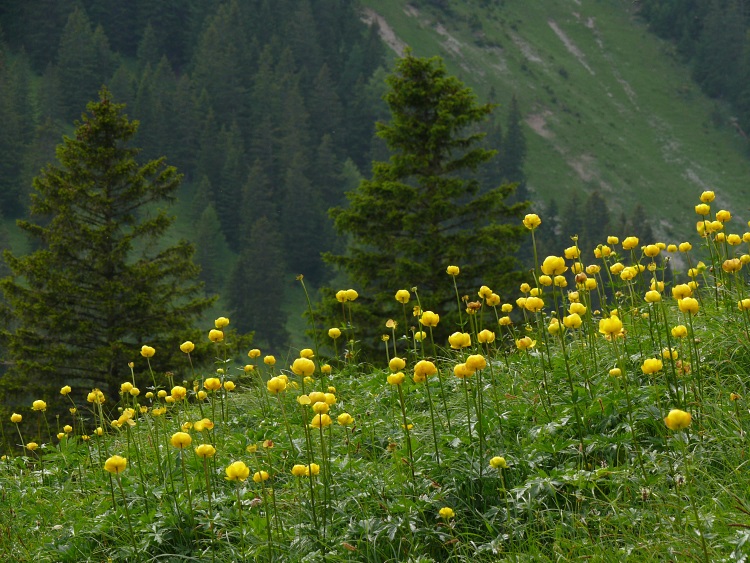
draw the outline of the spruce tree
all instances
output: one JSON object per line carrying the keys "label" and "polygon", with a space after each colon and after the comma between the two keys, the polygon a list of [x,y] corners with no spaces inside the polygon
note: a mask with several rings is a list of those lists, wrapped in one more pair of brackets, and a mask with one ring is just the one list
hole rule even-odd
{"label": "spruce tree", "polygon": [[156,347],[155,366],[170,358],[170,353],[180,354],[178,344],[189,336],[194,319],[212,303],[201,295],[201,284],[195,280],[199,269],[192,261],[193,246],[184,241],[168,247],[162,240],[174,220],[160,206],[172,200],[182,176],[162,159],[140,164],[137,160],[139,150],[131,145],[139,125],[123,114],[123,105],[114,103],[107,89],[102,89],[98,101],[89,103],[73,137],[66,137],[56,150],[58,165],[48,165],[34,181],[30,219],[17,223],[36,243],[37,250],[22,257],[4,253],[13,275],[2,280],[0,285],[14,317],[12,330],[3,333],[11,361],[11,369],[4,377],[4,388],[11,382],[23,386],[32,383],[39,398],[52,398],[65,383],[78,388],[98,387],[110,391],[131,374],[127,363],[137,358],[143,343]]}
{"label": "spruce tree", "polygon": [[[338,233],[351,237],[347,254],[327,256],[327,260],[345,270],[375,316],[397,313],[398,308],[393,296],[396,290],[418,286],[423,306],[442,314],[457,307],[454,289],[445,268],[452,263],[461,267],[459,283],[463,291],[475,293],[483,282],[499,292],[507,289],[519,279],[515,254],[524,232],[520,219],[528,203],[509,206],[505,201],[514,191],[512,184],[481,191],[476,169],[493,157],[495,152],[480,147],[483,134],[475,131],[492,111],[492,105],[477,103],[475,94],[458,79],[448,75],[441,58],[419,58],[407,53],[387,79],[388,89],[385,96],[391,115],[390,123],[377,123],[377,134],[385,140],[391,153],[389,162],[373,162],[371,179],[362,181],[358,190],[348,194],[349,207],[331,210]],[[455,328],[448,319],[445,328]]]}

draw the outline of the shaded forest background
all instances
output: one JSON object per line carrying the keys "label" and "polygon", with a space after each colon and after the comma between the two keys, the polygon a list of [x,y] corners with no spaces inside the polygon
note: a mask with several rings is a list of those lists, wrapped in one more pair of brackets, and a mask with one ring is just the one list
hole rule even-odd
{"label": "shaded forest background", "polygon": [[[179,230],[195,242],[207,293],[221,295],[220,310],[232,316],[233,325],[242,332],[260,329],[267,345],[279,347],[288,341],[283,290],[294,285],[294,275],[302,272],[314,287],[331,282],[335,274],[319,259],[322,251],[341,251],[347,242],[337,238],[326,210],[344,204],[344,192],[355,189],[361,178],[369,175],[371,161],[388,159],[383,143],[374,137],[374,122],[389,117],[382,96],[393,55],[381,42],[377,27],[363,24],[357,3],[344,0],[180,0],[116,3],[93,0],[41,0],[33,2],[10,1],[0,4],[0,209],[6,221],[26,216],[32,179],[55,156],[53,151],[103,83],[141,124],[137,141],[144,160],[164,156],[185,175],[177,209]],[[657,34],[675,40],[676,50],[694,65],[695,78],[707,92],[736,104],[739,128],[750,127],[750,73],[745,2],[737,0],[692,1],[643,0],[640,12]],[[635,234],[646,242],[654,239],[642,207],[612,218],[601,194],[572,191],[533,206],[545,219],[537,238],[543,253],[560,249],[561,217],[565,218],[565,233],[579,233],[585,251],[610,234]],[[486,127],[486,145],[500,153],[481,173],[485,188],[508,181],[519,183],[518,200],[527,198],[522,103],[509,92],[492,92],[488,98],[501,106]],[[7,226],[0,229],[0,247],[21,244]],[[427,0],[415,4],[449,12],[447,3]]]}

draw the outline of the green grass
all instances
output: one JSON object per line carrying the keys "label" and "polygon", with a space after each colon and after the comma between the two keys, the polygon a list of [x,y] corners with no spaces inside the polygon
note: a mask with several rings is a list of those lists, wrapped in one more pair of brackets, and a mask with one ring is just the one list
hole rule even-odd
{"label": "green grass", "polygon": [[[722,192],[721,204],[748,215],[743,201],[745,184],[750,171],[746,142],[730,127],[728,111],[703,95],[690,78],[689,70],[678,60],[673,47],[650,34],[636,16],[631,2],[586,0],[534,2],[511,0],[496,8],[483,8],[476,2],[450,2],[454,14],[450,17],[423,7],[416,10],[400,0],[367,1],[363,3],[382,16],[398,38],[421,56],[442,55],[451,71],[485,97],[493,86],[499,102],[506,107],[512,94],[517,95],[528,125],[525,130],[528,146],[526,171],[534,199],[565,201],[571,189],[601,190],[615,218],[630,212],[637,201],[644,205],[658,234],[670,236],[684,214],[684,195],[709,188]],[[564,45],[561,34],[582,54],[580,60]]]}
{"label": "green grass", "polygon": [[[11,561],[389,561],[718,561],[743,560],[749,553],[750,479],[747,472],[750,314],[738,305],[749,293],[745,269],[731,275],[721,268],[727,258],[746,255],[747,245],[730,246],[717,237],[683,255],[687,262],[705,261],[709,267],[692,278],[682,271],[663,289],[662,300],[647,304],[643,295],[666,274],[637,244],[633,252],[613,244],[617,255],[583,263],[597,287],[538,288],[545,305],[538,313],[528,292],[513,302],[512,325],[497,320],[506,313],[485,304],[457,330],[470,334],[470,346],[460,349],[402,338],[388,340],[374,365],[332,356],[314,359],[314,380],[302,380],[305,361],[280,358],[273,367],[260,356],[250,359],[256,369],[244,371],[247,355],[236,358],[192,372],[187,362],[173,367],[175,381],[188,380],[186,401],[146,395],[152,379],[145,361],[137,362],[132,383],[140,387],[140,396],[107,397],[102,414],[87,401],[88,389],[75,389],[66,397],[48,398],[49,408],[66,413],[59,419],[25,407],[18,425],[3,417],[0,469],[0,558]],[[314,409],[297,400],[313,390],[335,394],[328,404],[333,423],[322,430],[309,427]],[[580,328],[550,331],[551,319],[565,317],[576,298],[586,307]],[[693,279],[696,314],[683,313],[671,290]],[[405,360],[402,411],[398,387],[388,383],[388,360],[396,355]],[[691,414],[690,426],[669,430],[664,419],[674,408]],[[128,466],[118,478],[103,470],[104,461],[115,454],[127,458]],[[607,272],[616,261],[645,268],[631,279]],[[248,466],[248,480],[227,481],[226,468],[237,460]],[[423,384],[412,379],[426,357],[440,370]],[[616,308],[624,331],[606,339],[606,320]],[[322,468],[316,478],[293,476],[293,467],[313,462]],[[213,393],[208,377],[232,379],[238,389]],[[471,354],[480,365],[465,379],[453,375]],[[192,444],[181,451],[169,439],[180,430],[189,433]],[[288,386],[280,394],[269,393],[266,383],[284,374]],[[203,462],[193,449],[202,443],[215,445],[216,455]],[[537,342],[526,352],[516,344],[524,335]],[[662,349],[670,346],[679,353],[675,363],[663,357]],[[495,332],[495,342],[480,343],[484,328]],[[344,412],[355,419],[347,428],[335,422]],[[495,455],[506,459],[507,469],[490,466]],[[207,417],[215,427],[199,430],[194,424]],[[689,327],[686,337],[671,334],[676,325]],[[270,479],[254,483],[253,474],[267,470]],[[659,370],[644,369],[654,358],[663,358]],[[458,274],[459,291],[474,295],[478,288],[463,287]],[[34,451],[19,446],[33,440],[41,445]],[[55,437],[68,422],[73,427],[67,436]],[[66,411],[74,402],[79,411],[74,420]],[[209,394],[203,400],[197,395],[202,381]],[[441,518],[441,508],[452,508],[453,517]],[[323,361],[333,368],[328,376],[321,371]],[[131,425],[122,414],[134,407]],[[403,417],[412,425],[407,441]],[[172,387],[160,376],[160,387]],[[226,356],[221,343],[216,356]]]}

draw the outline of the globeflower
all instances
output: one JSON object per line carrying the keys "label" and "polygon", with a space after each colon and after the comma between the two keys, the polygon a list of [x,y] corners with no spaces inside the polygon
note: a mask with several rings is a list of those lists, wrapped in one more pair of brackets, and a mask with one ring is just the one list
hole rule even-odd
{"label": "globeflower", "polygon": [[437,374],[437,369],[434,363],[428,360],[421,360],[415,364],[414,369],[414,376],[420,376],[424,378]]}
{"label": "globeflower", "polygon": [[444,507],[439,510],[439,513],[440,517],[446,520],[450,519],[455,517],[455,512],[449,507]]}
{"label": "globeflower", "polygon": [[576,313],[571,313],[570,315],[563,317],[563,323],[566,328],[572,329],[576,329],[580,328],[582,324],[582,320],[580,316]]}
{"label": "globeflower", "polygon": [[180,386],[174,386],[171,391],[171,397],[176,401],[184,399],[187,393],[186,387]]}
{"label": "globeflower", "polygon": [[563,273],[567,270],[567,266],[565,264],[564,258],[556,256],[547,256],[541,266],[541,269],[543,273],[550,276],[559,275]]}
{"label": "globeflower", "polygon": [[22,415],[17,413],[13,413],[10,418],[11,422],[18,424],[18,423],[22,422]]}
{"label": "globeflower", "polygon": [[266,355],[263,360],[266,365],[273,366],[275,365],[276,361],[275,357],[272,355]]}
{"label": "globeflower", "polygon": [[528,311],[536,313],[543,309],[544,305],[544,301],[539,297],[531,296],[533,297],[528,297],[524,303],[524,306]]}
{"label": "globeflower", "polygon": [[603,334],[608,338],[619,335],[623,328],[622,322],[617,315],[613,314],[608,318],[602,318],[599,323],[599,332]]}
{"label": "globeflower", "polygon": [[249,468],[241,461],[236,461],[227,466],[225,470],[226,475],[226,479],[232,481],[244,481],[248,478],[249,474]]}
{"label": "globeflower", "polygon": [[332,421],[329,415],[324,413],[320,413],[313,417],[310,424],[311,428],[323,428],[331,425]]}
{"label": "globeflower", "polygon": [[222,329],[230,324],[230,322],[228,318],[222,316],[222,317],[217,318],[215,321],[215,325],[216,329]]}
{"label": "globeflower", "polygon": [[697,300],[691,297],[687,297],[678,300],[678,306],[681,312],[693,314],[697,314],[699,308],[699,304]]}
{"label": "globeflower", "polygon": [[209,332],[208,337],[211,342],[217,343],[223,341],[224,337],[224,335],[223,331],[215,329],[211,329]]}
{"label": "globeflower", "polygon": [[450,344],[452,349],[459,349],[471,346],[471,337],[469,333],[456,332],[449,336],[448,340]]}
{"label": "globeflower", "polygon": [[189,446],[192,442],[192,438],[188,433],[184,432],[177,432],[172,435],[170,440],[171,444],[176,448],[183,449]]}
{"label": "globeflower", "polygon": [[337,418],[337,421],[339,425],[344,426],[348,426],[353,424],[354,423],[354,419],[349,413],[343,412],[345,413],[341,413]]}
{"label": "globeflower", "polygon": [[672,295],[674,299],[679,300],[692,295],[692,290],[689,285],[685,284],[678,284],[672,288]]}
{"label": "globeflower", "polygon": [[535,229],[541,225],[541,221],[540,217],[536,214],[526,214],[523,220],[523,224],[527,229],[531,230]]}
{"label": "globeflower", "polygon": [[247,354],[249,358],[254,359],[260,356],[261,355],[261,351],[260,350],[256,348],[257,349],[251,349]]}
{"label": "globeflower", "polygon": [[406,365],[406,363],[404,359],[397,357],[395,357],[390,360],[389,365],[389,369],[393,372],[397,372],[404,369]]}
{"label": "globeflower", "polygon": [[649,303],[653,303],[661,301],[661,295],[658,291],[654,290],[651,290],[645,293],[645,301]]}
{"label": "globeflower", "polygon": [[446,270],[446,273],[451,276],[455,277],[455,276],[459,275],[460,271],[460,267],[453,265],[449,265]]}
{"label": "globeflower", "polygon": [[440,319],[439,315],[431,311],[424,311],[420,318],[420,322],[423,326],[430,327],[436,327],[438,324]]}
{"label": "globeflower", "polygon": [[45,401],[41,400],[35,400],[32,405],[32,409],[36,411],[46,411],[47,405]]}
{"label": "globeflower", "polygon": [[750,298],[746,298],[741,300],[738,302],[738,308],[741,312],[742,311],[750,310]]}
{"label": "globeflower", "polygon": [[155,353],[155,349],[152,347],[147,345],[143,345],[141,349],[141,355],[146,358],[149,358],[153,357]]}
{"label": "globeflower", "polygon": [[277,376],[272,378],[268,380],[267,384],[267,388],[270,393],[275,394],[282,392],[286,389],[287,385],[286,381],[284,379]]}
{"label": "globeflower", "polygon": [[470,368],[464,363],[460,363],[455,365],[453,371],[455,376],[462,379],[470,377],[474,374],[474,370]]}
{"label": "globeflower", "polygon": [[121,456],[117,455],[113,455],[106,460],[104,464],[104,469],[108,472],[113,474],[117,474],[122,473],[126,469],[127,463],[127,459]]}
{"label": "globeflower", "polygon": [[180,346],[180,350],[184,353],[188,354],[190,353],[194,350],[195,346],[191,341],[184,341]]}
{"label": "globeflower", "polygon": [[253,476],[253,481],[256,483],[260,483],[269,479],[270,478],[270,474],[266,471],[264,470],[260,470],[262,471],[255,472]]}
{"label": "globeflower", "polygon": [[716,220],[722,223],[728,222],[731,218],[731,214],[729,211],[725,210],[721,210],[716,213]]}
{"label": "globeflower", "polygon": [[228,380],[224,382],[223,386],[225,390],[230,392],[234,390],[236,386],[234,382],[230,380]]}
{"label": "globeflower", "polygon": [[295,464],[292,468],[291,472],[293,476],[298,477],[308,476],[308,471],[309,471],[307,466],[300,464]]}
{"label": "globeflower", "polygon": [[708,191],[703,191],[701,195],[700,196],[700,201],[704,203],[711,203],[714,199],[716,194],[712,191],[706,190]]}
{"label": "globeflower", "polygon": [[629,250],[633,249],[637,247],[639,243],[639,238],[634,236],[630,236],[625,238],[622,242],[622,246],[624,250]]}
{"label": "globeflower", "polygon": [[488,344],[494,342],[496,337],[495,333],[487,329],[484,329],[478,333],[477,338],[478,342],[484,344]]}
{"label": "globeflower", "polygon": [[508,467],[505,458],[500,456],[496,456],[490,459],[490,466],[496,469],[504,469]]}
{"label": "globeflower", "polygon": [[347,301],[351,301],[351,302],[355,301],[358,297],[358,293],[356,290],[352,289],[348,289],[345,291],[346,299]]}
{"label": "globeflower", "polygon": [[32,442],[27,443],[25,447],[29,450],[31,451],[35,451],[39,446],[37,443],[32,441]]}
{"label": "globeflower", "polygon": [[212,445],[208,444],[202,444],[195,448],[195,452],[198,457],[205,459],[214,456],[216,452],[216,450]]}
{"label": "globeflower", "polygon": [[310,376],[314,373],[315,369],[315,365],[313,361],[308,358],[296,358],[291,367],[293,373],[297,375],[302,377],[306,377]]}
{"label": "globeflower", "polygon": [[211,391],[218,391],[221,387],[221,382],[219,378],[212,377],[204,380],[203,386],[206,390]]}
{"label": "globeflower", "polygon": [[658,359],[654,358],[649,358],[644,361],[641,368],[643,373],[648,375],[656,373],[662,370],[663,366],[662,361]]}
{"label": "globeflower", "polygon": [[342,333],[340,329],[335,327],[328,330],[328,336],[334,340],[340,337]]}
{"label": "globeflower", "polygon": [[405,375],[401,372],[398,372],[393,374],[388,375],[387,380],[388,384],[395,386],[401,385],[405,379]]}
{"label": "globeflower", "polygon": [[572,246],[565,249],[564,250],[564,254],[566,259],[570,259],[573,260],[579,258],[580,254],[580,252],[579,248],[575,246]]}
{"label": "globeflower", "polygon": [[710,206],[704,203],[695,206],[695,210],[696,214],[703,216],[705,216],[709,215],[710,211]]}
{"label": "globeflower", "polygon": [[404,304],[408,303],[410,300],[410,293],[409,291],[405,289],[401,289],[396,292],[395,297],[396,300],[401,303]]}
{"label": "globeflower", "polygon": [[526,336],[516,340],[516,344],[517,348],[523,350],[527,350],[532,348],[536,346],[536,340],[532,340],[529,336]]}
{"label": "globeflower", "polygon": [[72,390],[70,386],[69,385],[65,385],[67,386],[62,387],[60,391],[61,394],[65,396],[69,394]]}
{"label": "globeflower", "polygon": [[691,423],[691,417],[690,413],[677,409],[672,409],[664,420],[666,426],[671,430],[681,430],[687,428]]}
{"label": "globeflower", "polygon": [[472,370],[481,370],[486,368],[487,364],[486,360],[483,355],[479,354],[472,354],[467,357],[465,362],[467,366]]}

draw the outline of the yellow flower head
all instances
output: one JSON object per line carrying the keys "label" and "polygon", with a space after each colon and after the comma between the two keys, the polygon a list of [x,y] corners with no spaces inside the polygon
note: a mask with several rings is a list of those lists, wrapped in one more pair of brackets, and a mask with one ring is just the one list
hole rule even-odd
{"label": "yellow flower head", "polygon": [[540,217],[536,214],[527,214],[523,220],[523,224],[527,229],[531,230],[535,229],[541,225],[541,221]]}
{"label": "yellow flower head", "polygon": [[188,354],[192,352],[194,350],[195,346],[191,341],[184,341],[180,346],[180,350],[184,353]]}
{"label": "yellow flower head", "polygon": [[678,300],[678,304],[680,311],[684,313],[697,314],[699,308],[699,304],[697,300],[691,297],[687,297]]}
{"label": "yellow flower head", "polygon": [[477,338],[478,342],[484,344],[488,344],[494,342],[496,337],[495,333],[487,329],[484,329],[478,333]]}
{"label": "yellow flower head", "polygon": [[127,463],[127,459],[121,456],[117,455],[113,455],[106,460],[104,465],[104,469],[108,472],[113,474],[117,474],[121,473],[126,469]]}
{"label": "yellow flower head", "polygon": [[622,246],[624,250],[629,250],[633,249],[637,247],[639,243],[639,238],[634,236],[630,236],[625,238],[622,242]]}
{"label": "yellow flower head", "polygon": [[395,297],[396,300],[401,303],[404,304],[408,303],[410,300],[410,293],[409,291],[405,289],[401,289],[396,292]]}
{"label": "yellow flower head", "polygon": [[146,358],[150,358],[154,356],[155,352],[155,350],[152,346],[143,345],[141,349],[141,355]]}
{"label": "yellow flower head", "polygon": [[454,332],[448,339],[452,349],[459,349],[471,346],[471,337],[469,333]]}
{"label": "yellow flower head", "polygon": [[649,303],[653,303],[661,301],[661,295],[658,291],[654,290],[651,290],[645,293],[645,301]]}
{"label": "yellow flower head", "polygon": [[547,287],[552,285],[553,281],[551,277],[547,275],[540,275],[538,279],[540,285]]}
{"label": "yellow flower head", "polygon": [[32,405],[32,409],[36,411],[46,411],[47,405],[45,401],[41,400],[35,400]]}
{"label": "yellow flower head", "polygon": [[487,298],[486,296],[486,304],[489,306],[495,307],[495,306],[499,305],[501,301],[500,296],[495,293],[491,293]]}
{"label": "yellow flower head", "polygon": [[215,327],[220,330],[229,325],[230,323],[229,319],[223,316],[218,318],[215,321]]}
{"label": "yellow flower head", "polygon": [[732,259],[725,260],[722,265],[723,270],[728,273],[734,273],[739,271],[742,267],[742,263],[739,258],[730,258]]}
{"label": "yellow flower head", "polygon": [[320,473],[320,469],[319,465],[315,463],[311,463],[308,467],[307,470],[308,468],[307,474],[310,475],[317,475]]}
{"label": "yellow flower head", "polygon": [[329,405],[325,402],[316,402],[316,403],[312,405],[312,410],[317,414],[325,414],[329,412]]}
{"label": "yellow flower head", "polygon": [[657,245],[653,244],[649,245],[648,245],[643,248],[644,255],[648,257],[655,257],[659,254],[661,249]]}
{"label": "yellow flower head", "polygon": [[65,385],[67,386],[62,387],[60,391],[61,394],[64,395],[64,396],[69,394],[72,390],[70,386],[69,385]]}
{"label": "yellow flower head", "polygon": [[255,472],[252,479],[256,483],[260,483],[269,479],[270,477],[269,473],[264,470],[260,470],[262,471]]}
{"label": "yellow flower head", "polygon": [[195,448],[195,452],[197,456],[203,459],[215,456],[216,450],[212,445],[208,444],[202,444]]}
{"label": "yellow flower head", "polygon": [[276,361],[275,357],[272,355],[266,355],[263,360],[266,365],[273,366],[275,365]]}
{"label": "yellow flower head", "polygon": [[544,274],[551,276],[563,274],[567,270],[567,266],[565,264],[564,258],[556,256],[547,256],[541,266],[541,269]]}
{"label": "yellow flower head", "polygon": [[527,297],[524,303],[524,308],[531,312],[535,313],[541,311],[544,307],[544,301],[540,298],[535,296]]}
{"label": "yellow flower head", "polygon": [[550,323],[548,327],[548,332],[553,335],[557,335],[559,333],[560,329],[560,323],[558,319],[556,318],[550,318]]}
{"label": "yellow flower head", "polygon": [[132,388],[133,390],[133,386],[131,382],[125,382],[121,384],[121,388],[120,390],[121,394],[125,394],[129,393]]}
{"label": "yellow flower head", "polygon": [[678,350],[665,347],[662,351],[662,356],[664,359],[668,359],[677,360],[679,356],[679,354]]}
{"label": "yellow flower head", "polygon": [[345,291],[346,299],[347,301],[351,301],[351,302],[355,301],[358,297],[358,293],[356,290],[352,289],[348,289]]}
{"label": "yellow flower head", "polygon": [[580,316],[576,313],[571,313],[571,314],[563,318],[563,322],[564,326],[570,329],[578,329],[582,324],[582,320]]}
{"label": "yellow flower head", "polygon": [[464,363],[459,363],[454,366],[453,372],[455,376],[462,379],[467,378],[473,375],[475,371],[470,368]]}
{"label": "yellow flower head", "polygon": [[232,481],[245,481],[248,477],[250,472],[248,467],[241,461],[235,461],[226,467],[225,471],[226,475],[226,479]]}
{"label": "yellow flower head", "polygon": [[672,409],[664,420],[667,427],[671,430],[681,430],[687,428],[691,423],[692,419],[690,413],[677,409]]}
{"label": "yellow flower head", "polygon": [[500,456],[496,456],[490,459],[490,467],[497,469],[504,469],[508,467],[505,458]]}
{"label": "yellow flower head", "polygon": [[389,369],[393,372],[397,372],[404,369],[406,365],[406,363],[404,359],[397,357],[395,357],[390,360],[389,365]]}
{"label": "yellow flower head", "polygon": [[302,377],[306,377],[310,376],[314,373],[315,369],[315,365],[313,361],[307,358],[296,358],[291,367],[292,372],[297,375]]}
{"label": "yellow flower head", "polygon": [[322,413],[314,416],[310,424],[311,428],[323,428],[331,425],[332,421],[329,415],[324,413]]}
{"label": "yellow flower head", "polygon": [[273,377],[267,381],[267,388],[269,392],[273,394],[277,394],[284,391],[287,386],[287,382],[283,378],[279,377]]}
{"label": "yellow flower head", "polygon": [[219,378],[212,377],[204,380],[203,387],[208,391],[218,391],[221,387],[221,382]]}
{"label": "yellow flower head", "polygon": [[612,377],[619,377],[623,374],[622,373],[620,368],[613,368],[609,370],[609,375]]}
{"label": "yellow flower head", "polygon": [[644,374],[653,374],[658,372],[662,370],[663,364],[661,360],[656,358],[648,358],[642,363],[641,369]]}
{"label": "yellow flower head", "polygon": [[448,520],[455,517],[455,512],[449,507],[444,507],[439,510],[439,514],[442,519]]}
{"label": "yellow flower head", "polygon": [[176,401],[184,399],[187,393],[186,387],[180,386],[174,386],[171,391],[171,397]]}
{"label": "yellow flower head", "polygon": [[190,446],[192,442],[192,438],[188,433],[184,432],[178,432],[173,434],[170,440],[171,444],[175,447],[181,449]]}
{"label": "yellow flower head", "polygon": [[430,327],[436,327],[438,324],[440,319],[439,315],[431,311],[424,311],[420,318],[420,322],[423,326]]}
{"label": "yellow flower head", "polygon": [[705,216],[709,215],[710,211],[710,207],[708,204],[702,203],[695,206],[695,210],[696,214],[703,216]]}
{"label": "yellow flower head", "polygon": [[326,402],[325,397],[325,393],[317,391],[313,392],[311,392],[308,397],[310,401],[310,404],[314,404],[318,402]]}
{"label": "yellow flower head", "polygon": [[565,249],[564,250],[564,254],[566,259],[570,259],[573,260],[579,258],[580,254],[580,252],[579,248],[575,246],[572,246]]}
{"label": "yellow flower head", "polygon": [[17,413],[13,413],[10,418],[11,422],[18,424],[18,423],[22,422],[22,415]]}
{"label": "yellow flower head", "polygon": [[526,336],[516,340],[516,345],[518,349],[525,350],[530,349],[536,346],[536,340],[532,340],[530,336]]}
{"label": "yellow flower head", "polygon": [[216,329],[211,329],[209,332],[208,337],[211,342],[217,343],[223,341],[224,337],[224,335],[223,331]]}
{"label": "yellow flower head", "polygon": [[353,424],[354,423],[354,419],[349,413],[343,412],[345,413],[341,413],[337,418],[337,421],[339,425],[344,426],[349,426]]}
{"label": "yellow flower head", "polygon": [[704,203],[711,203],[714,199],[716,194],[712,191],[708,191],[708,190],[701,193],[700,197],[700,201]]}
{"label": "yellow flower head", "polygon": [[40,446],[35,442],[28,442],[25,447],[29,450],[31,451],[35,451]]}
{"label": "yellow flower head", "polygon": [[674,299],[679,300],[692,295],[692,289],[686,284],[678,284],[672,288],[672,295]]}
{"label": "yellow flower head", "polygon": [[569,313],[572,314],[574,313],[580,316],[585,315],[587,311],[587,307],[579,302],[572,302],[569,307]]}
{"label": "yellow flower head", "polygon": [[617,315],[612,315],[608,318],[602,318],[599,323],[599,332],[603,334],[608,337],[616,336],[620,334],[623,328],[622,322]]}
{"label": "yellow flower head", "polygon": [[236,387],[235,383],[230,380],[226,380],[228,381],[225,381],[223,386],[226,391],[233,391]]}
{"label": "yellow flower head", "polygon": [[460,267],[453,265],[449,265],[446,270],[446,273],[451,276],[455,276],[459,275],[460,271]]}
{"label": "yellow flower head", "polygon": [[731,214],[729,211],[725,210],[721,210],[716,213],[716,220],[722,223],[725,223],[731,220]]}
{"label": "yellow flower head", "polygon": [[428,360],[421,360],[415,364],[414,369],[414,373],[415,377],[420,376],[425,378],[437,374],[437,369],[434,363]]}
{"label": "yellow flower head", "polygon": [[404,372],[399,372],[392,374],[388,375],[387,380],[388,384],[395,386],[402,384],[405,378]]}
{"label": "yellow flower head", "polygon": [[487,364],[486,360],[483,355],[479,354],[472,354],[467,357],[465,362],[467,366],[470,369],[474,371],[481,370],[486,368]]}
{"label": "yellow flower head", "polygon": [[308,476],[308,467],[304,465],[300,464],[295,464],[292,468],[291,472],[293,476],[297,477],[301,477]]}

